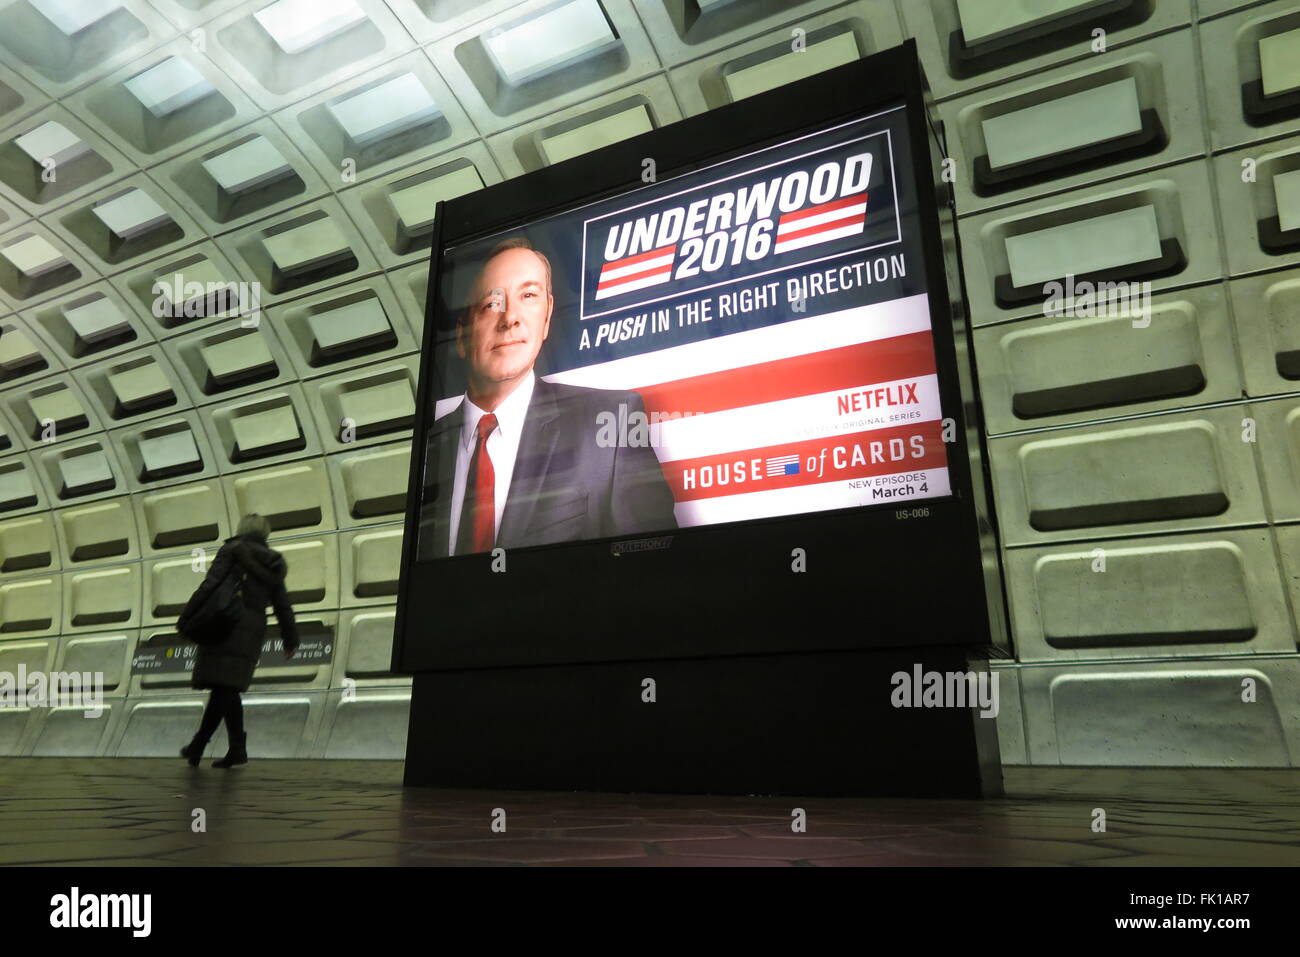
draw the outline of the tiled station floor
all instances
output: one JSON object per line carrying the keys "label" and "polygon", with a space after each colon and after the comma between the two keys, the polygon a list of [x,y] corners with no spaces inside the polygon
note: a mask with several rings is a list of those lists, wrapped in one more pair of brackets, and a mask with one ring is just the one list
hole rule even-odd
{"label": "tiled station floor", "polygon": [[[1007,797],[987,801],[709,796],[486,791],[401,787],[401,762],[258,760],[231,771],[189,767],[179,759],[0,758],[0,865],[341,865],[346,866],[511,865],[750,866],[1007,865],[1300,865],[1300,770],[1200,769],[1006,768]],[[791,831],[794,808],[806,811],[806,833]],[[505,833],[491,830],[496,808],[505,810]],[[197,834],[190,825],[201,807],[207,830]],[[1093,831],[1096,808],[1105,810],[1105,831]]]}

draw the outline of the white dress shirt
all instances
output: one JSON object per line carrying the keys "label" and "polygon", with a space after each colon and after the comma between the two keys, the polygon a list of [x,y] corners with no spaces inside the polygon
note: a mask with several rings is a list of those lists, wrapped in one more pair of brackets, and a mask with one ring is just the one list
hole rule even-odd
{"label": "white dress shirt", "polygon": [[[495,485],[494,494],[495,520],[494,531],[499,533],[524,423],[535,385],[534,373],[530,370],[526,380],[507,397],[495,411],[498,426],[486,439],[486,448],[494,469]],[[462,399],[463,425],[458,445],[451,502],[449,545],[449,555],[455,555],[469,468],[475,449],[479,421],[487,412],[470,401],[467,395]]]}

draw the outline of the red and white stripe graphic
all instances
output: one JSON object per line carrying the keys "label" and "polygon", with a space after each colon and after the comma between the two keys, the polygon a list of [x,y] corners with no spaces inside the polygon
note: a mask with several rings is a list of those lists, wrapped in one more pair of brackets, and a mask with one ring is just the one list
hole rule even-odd
{"label": "red and white stripe graphic", "polygon": [[595,297],[596,300],[665,283],[670,281],[677,245],[670,245],[605,264],[602,268]]}
{"label": "red and white stripe graphic", "polygon": [[949,494],[947,463],[927,297],[920,295],[732,334],[547,376],[548,380],[595,388],[632,389],[640,394],[651,419],[650,438],[675,498],[678,525],[689,526]]}
{"label": "red and white stripe graphic", "polygon": [[784,215],[779,219],[774,253],[780,254],[864,232],[867,203],[866,191]]}

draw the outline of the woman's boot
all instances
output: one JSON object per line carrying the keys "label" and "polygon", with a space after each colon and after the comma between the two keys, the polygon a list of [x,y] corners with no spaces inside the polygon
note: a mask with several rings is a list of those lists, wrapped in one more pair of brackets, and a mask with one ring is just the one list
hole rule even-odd
{"label": "woman's boot", "polygon": [[196,734],[189,744],[180,749],[180,755],[187,760],[188,764],[192,767],[197,767],[200,763],[203,751],[209,739],[196,732]]}
{"label": "woman's boot", "polygon": [[213,762],[212,768],[227,768],[248,763],[248,757],[246,751],[246,733],[242,733],[236,736],[232,735],[229,748],[225,757]]}

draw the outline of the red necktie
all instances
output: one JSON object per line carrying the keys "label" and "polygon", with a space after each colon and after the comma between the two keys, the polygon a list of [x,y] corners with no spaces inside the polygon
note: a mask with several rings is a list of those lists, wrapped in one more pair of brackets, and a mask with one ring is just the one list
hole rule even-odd
{"label": "red necktie", "polygon": [[495,475],[494,468],[486,447],[487,438],[499,426],[495,414],[488,413],[482,416],[477,425],[477,440],[466,481],[466,492],[461,515],[456,554],[468,554],[489,551],[493,546],[495,538]]}

